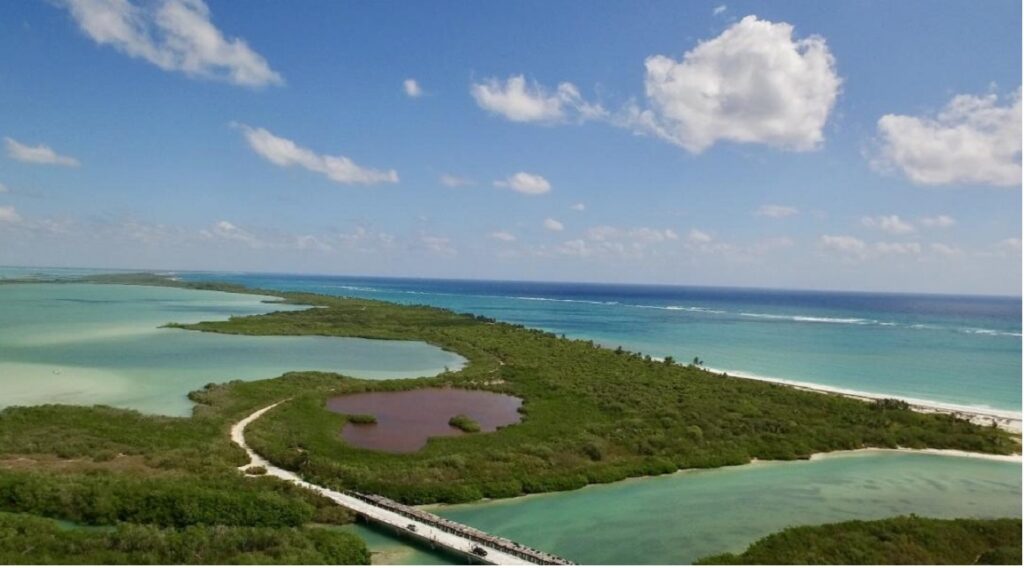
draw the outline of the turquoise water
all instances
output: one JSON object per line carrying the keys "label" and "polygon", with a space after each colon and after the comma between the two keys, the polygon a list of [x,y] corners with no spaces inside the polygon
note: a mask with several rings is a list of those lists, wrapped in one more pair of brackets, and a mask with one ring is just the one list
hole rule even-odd
{"label": "turquoise water", "polygon": [[670,355],[684,362],[699,356],[709,367],[744,375],[780,378],[869,393],[893,395],[916,400],[1021,412],[1021,298],[854,293],[624,285],[471,281],[251,274],[181,273],[185,279],[229,281],[267,289],[297,290],[433,305],[491,317],[658,356]]}
{"label": "turquoise water", "polygon": [[573,491],[477,504],[435,508],[435,513],[585,564],[685,564],[707,555],[740,551],[757,539],[790,526],[887,517],[911,513],[932,517],[1021,517],[1021,464],[979,459],[884,452],[840,454],[807,462],[767,462],[715,470],[685,472],[654,478],[632,480]]}
{"label": "turquoise water", "polygon": [[269,312],[305,308],[271,303],[269,297],[157,287],[77,284],[0,284],[0,407],[50,403],[110,405],[150,413],[183,416],[191,413],[192,404],[185,394],[208,383],[271,378],[289,371],[315,370],[336,372],[367,379],[403,378],[434,375],[447,368],[458,369],[465,361],[459,356],[424,343],[319,337],[248,337],[159,328],[167,322],[193,322]]}

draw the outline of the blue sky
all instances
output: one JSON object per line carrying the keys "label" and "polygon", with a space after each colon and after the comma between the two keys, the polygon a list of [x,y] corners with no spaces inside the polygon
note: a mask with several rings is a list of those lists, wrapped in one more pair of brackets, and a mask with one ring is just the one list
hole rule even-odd
{"label": "blue sky", "polygon": [[74,0],[0,4],[0,264],[234,270],[577,281],[614,281],[808,288],[1019,294],[1021,283],[1020,84],[1020,2],[471,2],[263,2]]}

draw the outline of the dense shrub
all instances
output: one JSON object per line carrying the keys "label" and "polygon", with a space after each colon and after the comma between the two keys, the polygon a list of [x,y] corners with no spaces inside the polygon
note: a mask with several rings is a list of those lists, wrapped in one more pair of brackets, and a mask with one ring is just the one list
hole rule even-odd
{"label": "dense shrub", "polygon": [[851,565],[884,564],[893,565],[918,564],[1001,564],[1020,565],[1022,560],[1021,544],[1022,526],[1020,519],[976,520],[972,519],[938,520],[911,516],[873,521],[855,521],[817,526],[790,528],[757,541],[741,554],[725,554],[702,559],[697,563],[710,564],[840,564]]}
{"label": "dense shrub", "polygon": [[269,564],[331,564],[336,565],[369,564],[369,553],[359,537],[341,531],[312,528],[266,528],[211,526],[192,526],[185,528],[167,528],[130,524],[120,524],[105,530],[62,529],[53,521],[32,516],[0,513],[0,564]]}

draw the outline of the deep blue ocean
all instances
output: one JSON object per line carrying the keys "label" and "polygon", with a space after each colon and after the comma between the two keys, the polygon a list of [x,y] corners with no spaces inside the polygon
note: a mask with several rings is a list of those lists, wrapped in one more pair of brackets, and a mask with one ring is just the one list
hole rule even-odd
{"label": "deep blue ocean", "polygon": [[699,357],[707,367],[749,376],[777,378],[875,394],[889,394],[916,400],[1016,411],[1021,411],[1021,298],[769,290],[668,286],[515,282],[223,273],[177,273],[182,279],[232,282],[259,288],[311,292],[437,306],[491,317],[662,357],[670,355],[683,362]]}

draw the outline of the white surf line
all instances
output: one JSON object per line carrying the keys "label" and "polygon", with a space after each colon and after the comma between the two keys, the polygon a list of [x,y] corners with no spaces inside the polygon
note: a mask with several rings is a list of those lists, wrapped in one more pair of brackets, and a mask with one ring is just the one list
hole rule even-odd
{"label": "white surf line", "polygon": [[[499,541],[504,540],[458,524],[426,512],[415,510],[415,517],[403,513],[401,509],[411,509],[383,498],[370,495],[358,497],[354,493],[337,491],[307,482],[295,473],[275,466],[252,450],[246,442],[244,432],[248,425],[284,401],[280,401],[254,412],[231,427],[231,440],[247,452],[250,462],[237,468],[243,472],[250,467],[262,467],[266,469],[266,474],[282,479],[319,494],[373,522],[385,525],[407,537],[438,546],[474,562],[499,565],[564,564],[570,563],[556,556],[531,549],[508,541],[510,545],[520,548],[520,556],[480,541],[440,529],[440,525]],[[370,502],[372,500],[391,507],[386,508]]]}

